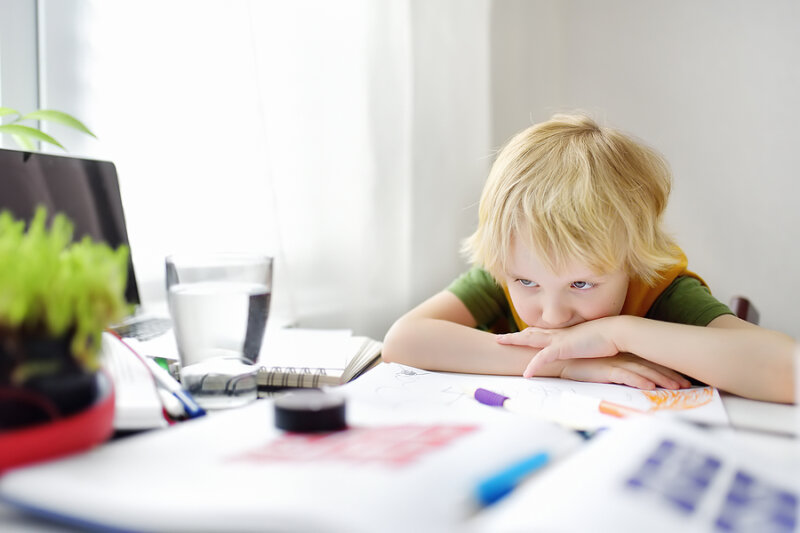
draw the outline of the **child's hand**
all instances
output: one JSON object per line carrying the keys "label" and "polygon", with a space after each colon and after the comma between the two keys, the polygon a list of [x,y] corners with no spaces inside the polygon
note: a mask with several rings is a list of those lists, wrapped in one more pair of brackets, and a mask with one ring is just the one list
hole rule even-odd
{"label": "child's hand", "polygon": [[659,387],[670,389],[688,388],[692,385],[687,379],[671,369],[631,354],[619,354],[611,357],[591,359],[575,359],[564,361],[564,366],[561,372],[561,377],[578,381],[602,383],[616,383],[642,389],[651,390]]}
{"label": "child's hand", "polygon": [[502,344],[525,346],[540,349],[530,362],[523,373],[523,377],[532,377],[545,365],[556,360],[571,360],[562,374],[563,377],[585,381],[620,383],[641,388],[653,388],[657,386],[673,389],[690,386],[689,382],[675,371],[635,356],[617,356],[620,352],[610,335],[612,317],[585,322],[568,328],[558,329],[545,329],[530,327],[520,332],[497,336],[497,341]]}
{"label": "child's hand", "polygon": [[539,349],[538,353],[530,362],[523,373],[523,377],[532,377],[546,364],[561,359],[610,357],[618,354],[620,350],[613,341],[609,331],[614,317],[598,319],[581,323],[571,327],[555,329],[548,329],[529,327],[520,332],[501,335],[497,335],[497,343],[529,347]]}

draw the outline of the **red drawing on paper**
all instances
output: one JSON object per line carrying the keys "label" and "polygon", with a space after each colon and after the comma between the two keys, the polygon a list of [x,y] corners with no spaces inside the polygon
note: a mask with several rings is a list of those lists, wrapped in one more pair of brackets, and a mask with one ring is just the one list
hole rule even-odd
{"label": "red drawing on paper", "polygon": [[344,431],[318,434],[288,433],[262,447],[232,458],[238,460],[258,462],[289,462],[336,461],[340,462],[380,464],[388,466],[402,466],[410,464],[428,453],[435,451],[476,430],[478,426],[466,425],[405,425],[371,428],[351,428]]}

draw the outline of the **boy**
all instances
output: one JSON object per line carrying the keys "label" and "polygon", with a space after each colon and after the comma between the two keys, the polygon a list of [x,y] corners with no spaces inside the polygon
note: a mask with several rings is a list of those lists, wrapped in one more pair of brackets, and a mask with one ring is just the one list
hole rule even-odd
{"label": "boy", "polygon": [[660,387],[673,389],[691,386],[685,375],[738,395],[769,401],[792,402],[794,397],[792,357],[795,342],[790,337],[740,320],[712,296],[700,277],[686,270],[687,258],[660,226],[672,182],[668,166],[657,153],[613,129],[603,128],[583,115],[555,115],[551,120],[531,127],[515,136],[497,156],[480,200],[478,229],[465,243],[464,249],[475,266],[453,283],[397,320],[384,339],[383,359],[434,370],[495,374],[560,377],[584,381],[619,383],[645,389]]}

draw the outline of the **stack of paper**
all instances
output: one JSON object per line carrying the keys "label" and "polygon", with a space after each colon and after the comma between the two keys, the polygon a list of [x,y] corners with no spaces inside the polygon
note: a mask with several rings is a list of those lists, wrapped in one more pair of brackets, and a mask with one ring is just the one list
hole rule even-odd
{"label": "stack of paper", "polygon": [[164,427],[168,425],[163,413],[163,404],[153,377],[143,360],[126,343],[109,333],[103,333],[103,365],[110,372],[114,384],[115,398],[114,429],[118,431],[133,431]]}

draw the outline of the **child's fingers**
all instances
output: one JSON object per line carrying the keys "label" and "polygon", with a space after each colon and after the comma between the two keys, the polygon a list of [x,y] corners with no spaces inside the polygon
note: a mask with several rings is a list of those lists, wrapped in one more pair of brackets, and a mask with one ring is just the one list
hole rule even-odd
{"label": "child's fingers", "polygon": [[638,365],[634,369],[623,368],[624,371],[637,377],[634,378],[636,384],[630,383],[625,383],[638,388],[651,390],[657,386],[668,389],[676,389],[680,388],[680,384],[666,375],[657,370],[644,365]]}
{"label": "child's fingers", "polygon": [[496,335],[497,342],[501,344],[533,347],[538,348],[543,348],[549,344],[551,337],[549,334],[535,328],[527,328],[520,332]]}
{"label": "child's fingers", "polygon": [[619,364],[619,357],[610,359],[583,359],[571,361],[563,370],[561,377],[585,382],[608,383],[620,384],[647,390],[656,389],[656,384],[646,376],[641,374],[633,367]]}
{"label": "child's fingers", "polygon": [[[680,388],[679,382],[670,376],[671,371],[668,369],[659,365],[654,366],[650,366],[638,360],[630,360],[623,357],[617,365],[616,371],[628,374],[634,374],[646,380],[648,385],[644,388],[652,389],[656,386],[669,389],[675,389]],[[643,388],[637,385],[638,388]]]}
{"label": "child's fingers", "polygon": [[627,369],[619,367],[615,367],[611,373],[611,382],[626,385],[640,389],[648,390],[652,390],[656,388],[656,383],[636,372],[633,372]]}
{"label": "child's fingers", "polygon": [[557,358],[557,354],[555,351],[548,348],[543,348],[533,357],[526,367],[523,373],[523,377],[528,378],[533,377],[543,366]]}
{"label": "child's fingers", "polygon": [[528,364],[523,372],[523,378],[530,378],[534,376],[540,365],[537,364],[538,353],[536,357],[535,355]]}
{"label": "child's fingers", "polygon": [[667,369],[660,370],[656,369],[649,369],[642,372],[645,375],[660,387],[673,390],[690,387],[692,385],[685,378]]}
{"label": "child's fingers", "polygon": [[645,376],[662,388],[671,389],[691,388],[691,383],[683,376],[677,372],[667,367],[641,359],[630,363],[638,366],[633,370]]}

